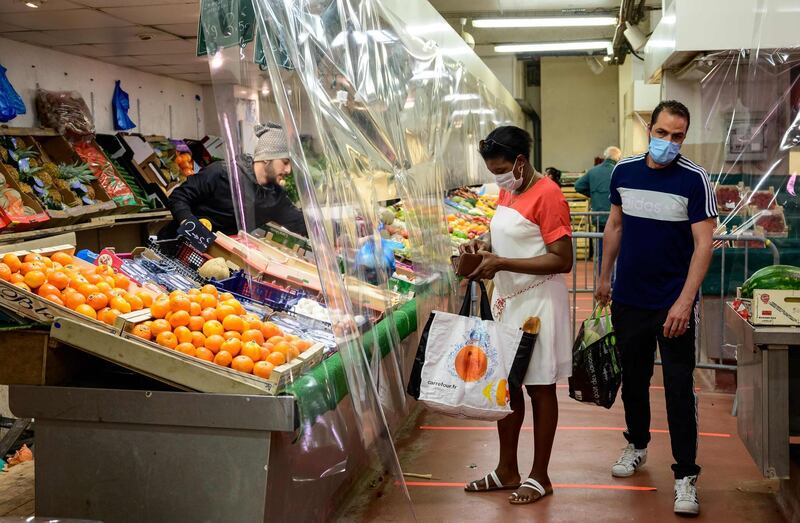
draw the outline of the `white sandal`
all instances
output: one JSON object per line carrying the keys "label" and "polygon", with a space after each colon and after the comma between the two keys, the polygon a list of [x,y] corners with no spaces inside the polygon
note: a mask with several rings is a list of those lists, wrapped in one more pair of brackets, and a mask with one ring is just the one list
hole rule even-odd
{"label": "white sandal", "polygon": [[519,488],[525,488],[530,489],[539,494],[539,497],[532,497],[525,500],[520,500],[517,492],[512,493],[511,497],[509,499],[510,504],[529,504],[540,500],[544,497],[548,495],[546,489],[536,480],[529,477],[521,484]]}
{"label": "white sandal", "polygon": [[[474,481],[465,485],[464,490],[467,492],[487,492],[501,490],[514,490],[520,487],[520,484],[512,485],[503,485],[500,481],[495,471],[492,471],[481,480]],[[479,486],[482,481],[486,485],[482,488]],[[493,485],[489,483],[491,478]]]}

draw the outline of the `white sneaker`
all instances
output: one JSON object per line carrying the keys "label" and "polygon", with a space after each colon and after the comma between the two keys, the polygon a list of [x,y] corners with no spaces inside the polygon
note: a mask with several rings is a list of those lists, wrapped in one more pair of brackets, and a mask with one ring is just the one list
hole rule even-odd
{"label": "white sneaker", "polygon": [[675,480],[675,484],[674,489],[675,493],[674,510],[675,513],[685,515],[698,515],[700,510],[696,487],[697,475],[685,477],[681,479]]}
{"label": "white sneaker", "polygon": [[629,477],[633,475],[638,468],[646,463],[647,457],[647,449],[636,449],[633,444],[629,444],[623,451],[622,455],[612,467],[611,471],[613,477]]}

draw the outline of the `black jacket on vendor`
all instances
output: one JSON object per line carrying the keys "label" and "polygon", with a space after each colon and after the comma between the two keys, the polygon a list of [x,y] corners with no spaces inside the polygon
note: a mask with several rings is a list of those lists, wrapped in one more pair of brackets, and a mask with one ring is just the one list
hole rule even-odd
{"label": "black jacket on vendor", "polygon": [[[161,239],[173,238],[177,236],[177,229],[182,222],[190,217],[205,218],[211,222],[214,231],[219,231],[227,235],[236,234],[239,230],[236,213],[232,198],[230,178],[225,161],[218,161],[209,165],[194,175],[187,178],[183,184],[173,190],[169,198],[169,207],[174,220],[158,233]],[[269,222],[274,222],[297,234],[308,236],[302,211],[293,204],[282,187],[272,184],[264,186],[258,184],[253,170],[253,158],[245,154],[237,158],[245,224],[249,231],[260,227]]]}

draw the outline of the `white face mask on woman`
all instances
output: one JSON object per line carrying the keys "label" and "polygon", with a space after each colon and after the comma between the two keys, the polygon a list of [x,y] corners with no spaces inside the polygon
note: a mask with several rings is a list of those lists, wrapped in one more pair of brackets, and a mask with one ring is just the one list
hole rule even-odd
{"label": "white face mask on woman", "polygon": [[517,164],[516,159],[511,171],[503,174],[495,175],[495,181],[498,186],[506,191],[513,192],[520,188],[523,182],[523,177],[516,178],[514,171]]}

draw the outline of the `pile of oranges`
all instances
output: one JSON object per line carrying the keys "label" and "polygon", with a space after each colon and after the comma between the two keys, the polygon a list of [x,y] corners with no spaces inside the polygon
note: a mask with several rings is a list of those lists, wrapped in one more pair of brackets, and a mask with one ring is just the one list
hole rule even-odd
{"label": "pile of oranges", "polygon": [[274,368],[291,361],[312,346],[312,342],[285,333],[274,323],[261,321],[257,316],[246,312],[239,301],[228,293],[221,293],[212,285],[206,285],[200,289],[192,289],[185,293],[181,291],[158,295],[149,307],[153,319],[137,324],[131,332],[140,338],[153,341],[160,345],[219,365],[264,378],[269,378]]}
{"label": "pile of oranges", "polygon": [[0,278],[27,291],[33,292],[46,299],[93,319],[113,325],[118,315],[148,307],[153,301],[152,293],[132,286],[128,277],[105,265],[89,265],[77,261],[71,254],[58,252],[48,256],[32,253],[21,256],[11,253],[4,254],[0,263]]}

